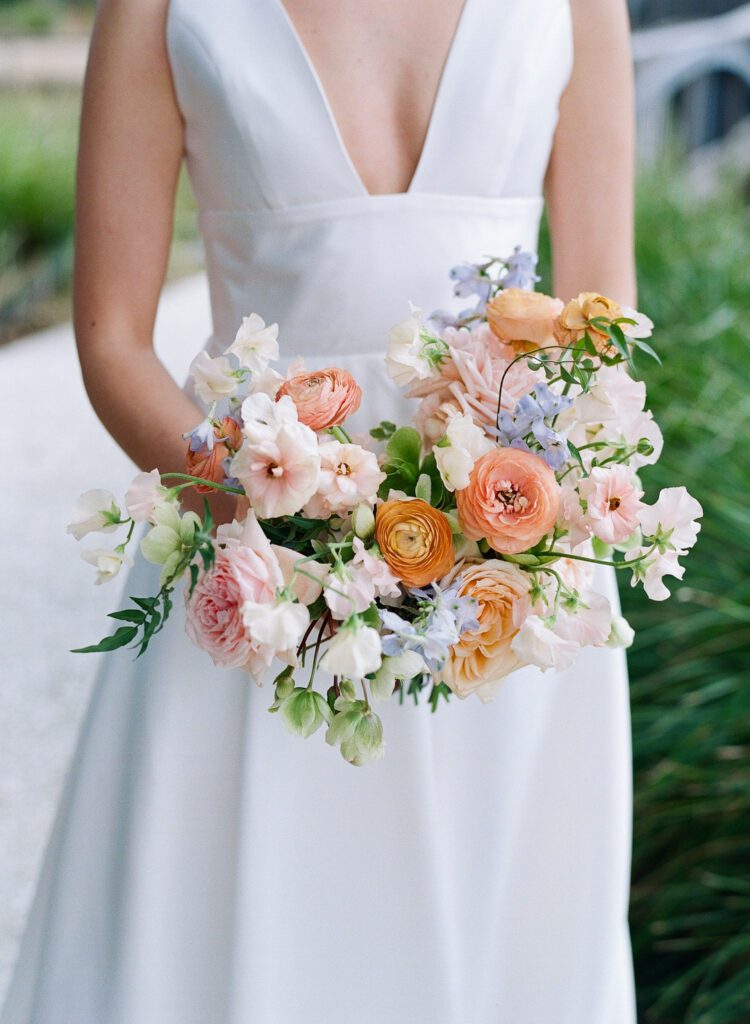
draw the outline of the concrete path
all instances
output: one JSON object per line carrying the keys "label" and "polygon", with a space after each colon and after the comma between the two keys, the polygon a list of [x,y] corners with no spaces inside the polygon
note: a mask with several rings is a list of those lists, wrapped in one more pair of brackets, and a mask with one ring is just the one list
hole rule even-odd
{"label": "concrete path", "polygon": [[[2,455],[2,527],[0,531],[0,812],[0,1004],[3,998],[62,783],[86,706],[99,656],[71,654],[69,648],[96,641],[106,630],[106,613],[119,607],[119,581],[94,587],[94,569],[79,558],[79,546],[65,530],[73,502],[82,491],[101,486],[120,496],[136,469],[98,422],[82,386],[72,331],[68,324],[0,347],[0,451]],[[158,314],[155,343],[160,356],[178,383],[184,382],[189,361],[210,334],[207,287],[202,275],[166,286]]]}
{"label": "concrete path", "polygon": [[52,36],[48,37],[21,37],[0,40],[0,86],[79,86],[83,80],[89,44],[88,36]]}

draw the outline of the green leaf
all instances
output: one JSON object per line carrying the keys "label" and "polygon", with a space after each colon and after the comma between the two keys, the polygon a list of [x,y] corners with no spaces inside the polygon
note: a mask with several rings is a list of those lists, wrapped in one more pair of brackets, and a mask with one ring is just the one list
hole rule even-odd
{"label": "green leaf", "polygon": [[425,473],[420,473],[415,489],[415,496],[430,505],[431,499],[432,486],[430,476]]}
{"label": "green leaf", "polygon": [[124,610],[108,613],[108,617],[118,620],[135,623],[141,623],[145,620],[146,616],[145,612],[134,609],[124,609]]}
{"label": "green leaf", "polygon": [[412,467],[418,472],[421,449],[421,439],[417,430],[412,427],[400,427],[393,433],[386,446],[386,453],[390,464],[398,464],[402,469],[407,466]]}
{"label": "green leaf", "polygon": [[71,653],[95,653],[112,651],[125,646],[136,637],[138,630],[136,626],[122,626],[115,633],[102,639],[98,644],[76,649],[71,649]]}
{"label": "green leaf", "polygon": [[569,440],[567,442],[568,448],[571,454],[578,465],[583,469],[584,465],[579,449]]}
{"label": "green leaf", "polygon": [[662,365],[662,360],[652,346],[642,339],[632,339],[632,343],[639,349],[645,352],[653,358],[654,358],[659,365]]}
{"label": "green leaf", "polygon": [[389,421],[383,420],[376,427],[371,429],[369,432],[372,437],[377,440],[386,440],[391,437],[397,428],[396,424]]}

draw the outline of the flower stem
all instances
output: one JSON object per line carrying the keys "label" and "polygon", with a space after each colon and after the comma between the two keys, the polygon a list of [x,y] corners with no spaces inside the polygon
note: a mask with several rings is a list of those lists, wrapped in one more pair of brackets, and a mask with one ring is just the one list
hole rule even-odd
{"label": "flower stem", "polygon": [[321,642],[322,644],[323,634],[331,619],[331,612],[326,612],[322,619],[322,623],[318,634],[314,650],[313,661],[310,677],[307,689],[311,691],[315,676],[319,657]]}
{"label": "flower stem", "polygon": [[212,489],[240,495],[245,495],[244,489],[217,483],[208,479],[181,473],[161,473],[161,479],[172,478],[185,480],[189,482],[181,486],[188,486],[193,483],[196,483],[211,487]]}

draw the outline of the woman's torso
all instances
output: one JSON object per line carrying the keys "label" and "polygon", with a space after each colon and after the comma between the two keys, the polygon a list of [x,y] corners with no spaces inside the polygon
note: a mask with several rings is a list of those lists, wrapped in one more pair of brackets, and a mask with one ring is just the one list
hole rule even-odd
{"label": "woman's torso", "polygon": [[426,310],[456,307],[447,272],[456,262],[509,253],[516,244],[534,248],[542,206],[542,187],[557,119],[558,102],[572,66],[572,33],[568,0],[466,0],[444,66],[418,162],[406,193],[370,195],[345,145],[320,78],[281,0],[171,0],[168,8],[167,41],[177,97],[185,122],[186,161],[197,200],[211,294],[213,333],[206,346],[215,355],[228,346],[243,316],[253,311],[279,324],[282,355],[288,359],[300,354],[310,362],[349,357],[381,357],[389,327],[407,313],[409,300]]}

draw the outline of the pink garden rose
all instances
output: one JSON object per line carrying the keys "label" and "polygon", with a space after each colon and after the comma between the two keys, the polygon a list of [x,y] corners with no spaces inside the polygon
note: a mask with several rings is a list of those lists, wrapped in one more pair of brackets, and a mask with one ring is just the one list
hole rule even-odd
{"label": "pink garden rose", "polygon": [[551,468],[537,455],[515,448],[494,448],[477,460],[471,474],[468,487],[456,492],[458,514],[465,534],[471,540],[485,539],[495,551],[506,554],[520,553],[536,545],[554,526],[558,513],[560,501],[560,487]]}
{"label": "pink garden rose", "polygon": [[277,398],[287,395],[292,399],[297,409],[299,421],[316,431],[321,431],[341,424],[360,407],[362,394],[361,389],[348,371],[334,367],[317,371],[299,373],[284,381],[277,393]]}
{"label": "pink garden rose", "polygon": [[251,511],[243,525],[235,522],[217,530],[217,550],[215,562],[211,569],[203,573],[189,598],[186,591],[186,632],[195,644],[209,653],[215,664],[228,668],[244,667],[259,683],[276,653],[273,649],[256,641],[243,623],[242,606],[246,601],[271,603],[284,583],[279,561]]}

